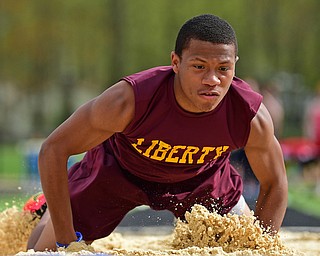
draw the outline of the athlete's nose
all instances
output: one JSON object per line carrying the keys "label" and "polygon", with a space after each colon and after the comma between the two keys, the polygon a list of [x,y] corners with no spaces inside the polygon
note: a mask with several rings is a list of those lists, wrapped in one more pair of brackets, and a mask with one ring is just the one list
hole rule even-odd
{"label": "athlete's nose", "polygon": [[203,84],[211,86],[215,86],[220,84],[221,82],[218,76],[215,71],[209,71],[205,73],[203,79]]}

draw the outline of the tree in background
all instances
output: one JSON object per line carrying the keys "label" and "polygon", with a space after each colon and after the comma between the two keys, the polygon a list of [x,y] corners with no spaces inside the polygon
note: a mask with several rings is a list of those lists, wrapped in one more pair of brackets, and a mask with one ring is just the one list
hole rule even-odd
{"label": "tree in background", "polygon": [[0,108],[4,110],[1,114],[0,137],[1,141],[10,141],[28,137],[35,132],[47,135],[51,129],[67,117],[79,105],[101,91],[124,75],[157,65],[166,65],[170,63],[170,52],[174,47],[173,42],[178,28],[186,19],[201,13],[213,13],[222,17],[230,22],[238,33],[240,59],[237,70],[237,75],[254,77],[265,80],[281,71],[300,75],[303,79],[300,85],[312,88],[318,79],[317,69],[320,50],[318,46],[320,34],[320,20],[318,16],[320,2],[316,0],[294,1],[271,0],[267,2],[251,0],[232,0],[224,2],[216,0],[179,0],[175,1],[167,0],[156,1],[136,0],[97,0],[93,1],[77,0],[62,1],[58,0],[48,1],[17,1],[3,0],[0,4]]}

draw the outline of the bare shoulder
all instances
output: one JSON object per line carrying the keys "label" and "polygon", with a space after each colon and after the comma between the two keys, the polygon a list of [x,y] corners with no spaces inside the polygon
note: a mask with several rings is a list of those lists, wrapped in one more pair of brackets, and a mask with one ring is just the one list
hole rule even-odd
{"label": "bare shoulder", "polygon": [[246,147],[261,147],[266,146],[271,142],[273,141],[274,137],[274,128],[272,120],[270,115],[267,109],[264,105],[262,103],[256,115],[251,122],[251,126],[250,133],[247,143]]}
{"label": "bare shoulder", "polygon": [[122,80],[105,90],[102,94],[97,97],[92,101],[91,110],[92,110],[91,121],[97,128],[103,128],[107,127],[111,131],[116,132],[120,132],[124,130],[128,125],[131,121],[134,115],[134,99],[134,93],[132,87],[128,82]]}
{"label": "bare shoulder", "polygon": [[258,110],[257,114],[251,122],[251,129],[247,144],[245,147],[245,152],[251,167],[255,175],[258,179],[261,186],[264,185],[268,186],[274,182],[283,181],[283,177],[285,177],[285,169],[283,157],[280,145],[277,139],[274,134],[274,130],[272,120],[270,115],[266,107],[262,104]]}
{"label": "bare shoulder", "polygon": [[50,146],[50,148],[57,147],[61,155],[64,151],[64,155],[68,156],[84,152],[96,146],[112,136],[115,132],[121,132],[129,125],[133,118],[135,110],[134,107],[134,94],[131,85],[124,81],[120,81],[107,89],[101,94],[95,98],[85,103],[81,106],[64,122],[51,133],[46,140],[45,144]]}

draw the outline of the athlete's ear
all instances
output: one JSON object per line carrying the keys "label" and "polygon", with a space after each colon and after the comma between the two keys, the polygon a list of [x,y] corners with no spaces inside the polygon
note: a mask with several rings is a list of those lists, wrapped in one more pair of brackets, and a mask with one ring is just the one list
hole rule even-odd
{"label": "athlete's ear", "polygon": [[[235,65],[239,59],[239,56],[236,56],[235,59]],[[236,64],[234,67],[234,75],[233,73],[234,77],[236,74]]]}
{"label": "athlete's ear", "polygon": [[173,50],[171,53],[171,64],[174,72],[177,73],[179,68],[180,58]]}

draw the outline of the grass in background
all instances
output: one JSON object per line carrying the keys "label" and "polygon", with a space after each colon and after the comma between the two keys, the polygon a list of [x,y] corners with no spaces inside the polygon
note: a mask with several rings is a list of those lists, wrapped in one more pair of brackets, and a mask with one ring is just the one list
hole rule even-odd
{"label": "grass in background", "polygon": [[289,186],[289,207],[290,207],[296,210],[307,214],[313,216],[320,218],[320,196],[319,191],[320,183],[319,185],[320,180],[315,175],[320,172],[320,161],[316,160],[305,165],[302,165],[297,162],[292,161],[286,163],[287,174],[288,178]]}
{"label": "grass in background", "polygon": [[20,178],[22,174],[24,174],[26,167],[23,154],[19,147],[14,144],[10,144],[12,145],[0,145],[0,177],[2,180],[5,179],[16,179]]}
{"label": "grass in background", "polygon": [[289,206],[299,211],[306,213],[310,215],[315,216],[320,218],[320,196],[315,193],[313,189],[302,183],[298,185],[289,186]]}
{"label": "grass in background", "polygon": [[[12,144],[8,145],[0,144],[0,211],[13,206],[22,207],[25,201],[34,194],[40,191],[40,184],[38,178],[37,163],[37,159],[34,158],[34,153],[32,159],[27,159],[25,147],[24,143]],[[69,167],[76,162],[82,160],[83,154],[70,157],[68,164]]]}
{"label": "grass in background", "polygon": [[21,144],[1,144],[0,147],[0,212],[15,205],[19,208],[23,206],[24,203],[32,194],[37,192],[33,187],[29,181],[28,183],[27,169],[27,165],[23,150],[23,146],[21,142]]}

